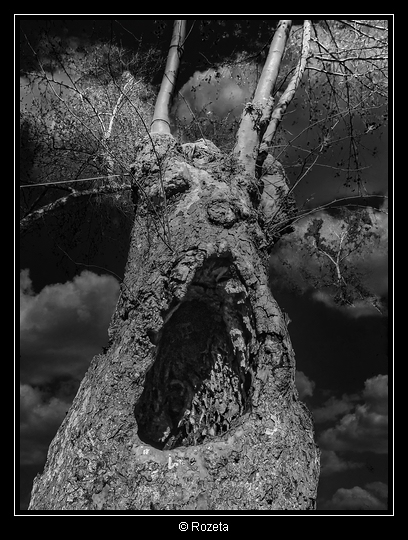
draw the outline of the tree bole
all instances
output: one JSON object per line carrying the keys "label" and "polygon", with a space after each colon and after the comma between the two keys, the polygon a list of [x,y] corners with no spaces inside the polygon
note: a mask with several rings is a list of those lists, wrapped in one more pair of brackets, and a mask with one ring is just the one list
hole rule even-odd
{"label": "tree bole", "polygon": [[[223,155],[210,141],[199,141],[187,153],[170,135],[155,134],[141,147],[133,168],[139,199],[124,281],[109,331],[110,348],[93,359],[71,408],[49,448],[46,466],[34,482],[29,510],[312,510],[315,506],[319,469],[319,451],[315,443],[311,415],[299,399],[294,383],[295,358],[284,318],[268,287],[262,222],[259,218],[260,188],[237,161]],[[165,236],[163,198],[161,191],[165,186],[169,234]]]}

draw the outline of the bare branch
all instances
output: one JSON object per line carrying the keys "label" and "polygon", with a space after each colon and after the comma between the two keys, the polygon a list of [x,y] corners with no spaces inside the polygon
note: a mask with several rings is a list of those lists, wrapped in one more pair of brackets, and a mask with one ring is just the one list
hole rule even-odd
{"label": "bare branch", "polygon": [[344,279],[342,277],[339,265],[339,262],[334,259],[330,254],[319,247],[318,246],[316,242],[316,239],[312,239],[314,240],[315,248],[321,253],[327,257],[333,264],[336,270],[338,282],[340,283],[343,280],[344,283]]}
{"label": "bare branch", "polygon": [[[356,23],[357,25],[366,26],[366,27],[378,29],[383,31],[388,29],[387,28],[386,26],[382,26],[374,25],[368,22],[369,21],[359,20],[353,20],[352,22]],[[364,35],[371,37],[373,36],[366,34],[365,34]],[[341,21],[344,25],[345,23],[345,21]],[[354,29],[356,29],[356,27],[351,27]],[[360,31],[362,34],[361,30]]]}
{"label": "bare branch", "polygon": [[172,39],[170,44],[168,56],[164,74],[156,104],[153,119],[151,125],[151,133],[166,133],[170,134],[169,107],[170,101],[174,92],[175,85],[179,68],[180,59],[182,55],[186,28],[186,20],[175,20],[174,25]]}
{"label": "bare branch", "polygon": [[[342,208],[346,207],[361,208],[365,208],[369,207],[374,211],[388,215],[388,212],[381,208],[377,208],[371,205],[364,205],[352,203],[348,204],[349,203],[344,204],[344,201],[359,199],[366,199],[375,198],[388,199],[387,195],[381,195],[369,194],[364,196],[351,196],[334,199],[331,201],[314,208],[299,213],[294,217],[292,216],[278,222],[274,223],[274,229],[276,229],[276,233],[280,233],[297,222],[310,215],[323,211],[327,208]],[[337,206],[336,203],[342,203]]]}
{"label": "bare branch", "polygon": [[35,222],[49,214],[64,207],[73,200],[80,197],[85,197],[95,195],[104,195],[122,192],[130,189],[130,185],[122,185],[114,186],[109,185],[101,187],[81,191],[73,191],[65,197],[60,198],[53,202],[41,208],[34,211],[25,217],[20,222],[20,233],[25,233]]}
{"label": "bare branch", "polygon": [[[37,183],[24,184],[19,186],[21,190],[21,188],[29,188],[41,186],[48,186],[52,187],[53,185],[73,183],[80,182],[84,182],[105,179],[113,177],[127,176],[130,173],[126,173],[123,175],[118,174],[102,176],[86,178],[75,179],[62,181],[51,182]],[[60,189],[62,188],[57,188]]]}
{"label": "bare branch", "polygon": [[255,169],[255,162],[258,155],[258,148],[262,134],[261,121],[265,124],[272,110],[271,94],[277,78],[282,58],[292,23],[292,20],[280,20],[270,47],[268,56],[255,92],[253,103],[247,104],[244,110],[240,125],[237,134],[237,142],[233,151],[245,165],[248,173],[252,174]]}
{"label": "bare branch", "polygon": [[309,20],[305,20],[303,27],[303,34],[301,54],[294,73],[285,91],[280,98],[278,103],[273,111],[271,120],[262,139],[259,151],[259,156],[262,162],[265,158],[270,147],[278,126],[282,120],[284,113],[292,100],[303,76],[306,66],[309,53],[311,34],[310,36],[311,24]]}

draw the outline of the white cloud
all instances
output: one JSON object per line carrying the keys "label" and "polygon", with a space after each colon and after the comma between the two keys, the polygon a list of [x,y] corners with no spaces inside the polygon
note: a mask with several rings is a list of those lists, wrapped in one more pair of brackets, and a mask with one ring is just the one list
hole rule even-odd
{"label": "white cloud", "polygon": [[[336,217],[324,211],[317,212],[297,222],[293,233],[283,236],[277,244],[270,257],[270,267],[271,279],[275,285],[294,289],[301,293],[314,290],[312,297],[317,301],[324,303],[327,307],[338,310],[349,317],[378,316],[382,313],[378,300],[388,294],[388,215],[368,208],[367,213],[361,223],[364,236],[355,237],[353,229],[345,219]],[[338,290],[335,286],[337,271],[328,254],[334,261],[339,253],[342,258],[341,271],[349,281],[357,278],[367,290],[367,294],[362,298],[356,297],[352,303],[341,305],[333,300]],[[311,227],[317,220],[322,220],[319,232],[324,248],[317,250],[315,238],[311,234]],[[348,278],[344,271],[346,262],[352,277]],[[340,241],[342,246],[339,252]]]}
{"label": "white cloud", "polygon": [[65,414],[69,405],[70,404],[58,398],[51,398],[48,402],[44,402],[41,391],[27,384],[20,384],[20,409],[21,421],[20,428],[24,430],[29,426],[34,426],[39,430],[45,423],[59,423]]}
{"label": "white cloud", "polygon": [[29,269],[22,269],[20,273],[20,300],[22,295],[32,295],[33,293],[32,286],[32,282],[29,276]]}
{"label": "white cloud", "polygon": [[315,386],[315,382],[310,379],[301,371],[297,370],[295,374],[295,382],[299,395],[299,397],[302,401],[305,397],[312,396]]}
{"label": "white cloud", "polygon": [[365,488],[369,490],[371,493],[376,494],[379,498],[386,499],[388,496],[388,487],[389,486],[384,483],[379,481],[374,481],[376,482],[372,482],[365,485]]}
{"label": "white cloud", "polygon": [[321,455],[321,475],[326,476],[334,473],[341,472],[351,469],[360,468],[364,466],[364,463],[347,460],[341,457],[335,452],[332,450],[324,450],[323,448]]}
{"label": "white cloud", "polygon": [[380,316],[382,313],[380,309],[377,305],[377,299],[374,297],[369,297],[360,301],[356,301],[351,305],[340,305],[335,302],[332,295],[320,289],[312,294],[312,298],[317,301],[321,302],[330,308],[337,310],[350,317],[354,318],[358,318],[366,316]]}
{"label": "white cloud", "polygon": [[242,67],[231,70],[227,67],[216,69],[211,68],[202,72],[196,71],[186,84],[180,89],[180,95],[176,98],[173,111],[178,121],[185,125],[193,121],[193,114],[197,118],[206,115],[210,117],[227,118],[231,121],[240,117],[244,104],[251,96],[251,85],[249,81],[253,68],[248,66]]}
{"label": "white cloud", "polygon": [[63,284],[55,284],[44,287],[38,294],[34,294],[28,271],[23,269],[20,276],[20,348],[22,361],[21,372],[24,382],[39,384],[56,376],[67,374],[81,378],[91,359],[107,341],[107,328],[116,303],[119,287],[117,280],[110,276],[100,276],[88,271],[83,272],[72,280]]}
{"label": "white cloud", "polygon": [[[330,500],[324,501],[318,507],[325,510],[359,510],[363,511],[372,510],[387,510],[387,505],[386,498],[382,495],[387,492],[387,486],[381,482],[376,482],[371,484],[367,484],[363,487],[357,486],[349,489],[341,488],[336,491]],[[375,484],[374,490],[373,488],[373,484]]]}
{"label": "white cloud", "polygon": [[70,406],[78,386],[93,356],[98,353],[107,341],[107,328],[116,303],[119,290],[119,283],[112,276],[100,276],[88,271],[83,272],[72,280],[62,284],[47,285],[36,295],[27,268],[20,273],[20,341],[21,363],[20,373],[22,380],[20,387],[20,463],[27,465],[43,463],[50,443]]}
{"label": "white cloud", "polygon": [[[360,400],[365,401],[356,405],[354,409],[340,418],[336,425],[322,432],[319,438],[319,443],[323,449],[338,451],[371,452],[385,455],[388,451],[388,409],[387,405],[388,387],[388,375],[379,375],[366,381]],[[343,399],[346,411],[349,406],[351,399]]]}
{"label": "white cloud", "polygon": [[40,464],[44,462],[49,444],[52,438],[63,419],[70,405],[69,401],[54,397],[48,400],[44,394],[38,389],[26,384],[20,384],[20,463],[23,465],[36,464]]}
{"label": "white cloud", "polygon": [[388,415],[388,376],[383,375],[379,375],[369,379],[365,381],[365,387],[363,391],[363,396],[368,404],[369,404],[372,410],[379,414]]}
{"label": "white cloud", "polygon": [[348,412],[354,408],[356,402],[359,398],[357,394],[351,395],[343,394],[343,396],[339,399],[332,396],[320,407],[313,409],[313,416],[316,423],[331,421],[335,419],[339,416],[341,416]]}

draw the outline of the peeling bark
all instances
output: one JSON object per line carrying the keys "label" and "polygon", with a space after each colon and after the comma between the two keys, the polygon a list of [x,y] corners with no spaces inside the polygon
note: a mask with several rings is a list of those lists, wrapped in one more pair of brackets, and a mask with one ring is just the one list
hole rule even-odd
{"label": "peeling bark", "polygon": [[[35,478],[29,510],[307,510],[314,509],[319,471],[319,451],[314,441],[313,425],[309,412],[299,400],[294,381],[295,359],[283,314],[268,288],[266,241],[260,186],[238,161],[222,154],[209,140],[181,146],[170,135],[154,134],[140,148],[133,169],[139,194],[137,215],[132,232],[124,283],[109,330],[110,346],[105,354],[94,357],[73,404],[50,447],[44,472]],[[163,186],[165,190],[171,245],[163,237]]]}

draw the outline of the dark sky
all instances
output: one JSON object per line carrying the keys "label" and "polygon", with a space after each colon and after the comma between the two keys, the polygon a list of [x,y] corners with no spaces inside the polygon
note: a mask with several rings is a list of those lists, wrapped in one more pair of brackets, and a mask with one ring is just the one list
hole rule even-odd
{"label": "dark sky", "polygon": [[[297,358],[297,384],[300,395],[314,413],[317,439],[322,451],[322,472],[318,495],[318,511],[385,510],[388,496],[388,318],[364,302],[352,308],[339,308],[323,288],[312,290],[303,283],[299,271],[300,239],[293,235],[272,253],[272,290],[280,305],[290,316],[289,330]],[[58,243],[58,238],[44,227],[37,228],[22,240],[20,258],[20,488],[20,509],[27,509],[33,477],[42,470],[49,444],[66,413],[92,357],[107,343],[107,329],[119,290],[118,276],[123,277],[130,223],[125,227],[121,214],[110,209],[109,227],[104,229],[99,249],[91,251],[85,239],[90,230],[78,232],[80,248],[67,253]],[[197,22],[186,43],[186,56],[181,75],[180,90],[184,97],[175,101],[173,120],[188,126],[187,100],[195,115],[206,114],[209,119],[207,135],[213,126],[238,120],[244,103],[249,98],[257,68],[241,70],[216,63],[235,54],[245,38],[248,44],[246,54],[253,54],[267,43],[267,23],[261,22],[255,40],[247,39],[251,29],[242,29],[243,35],[230,34],[230,27],[224,27],[224,39],[221,22],[200,35]],[[171,25],[131,19],[89,21],[22,21],[22,27],[34,46],[40,47],[38,30],[46,25],[49,31],[86,45],[111,35],[112,28],[126,46],[138,48],[141,38],[157,42],[166,50],[171,34]],[[312,207],[352,193],[351,188],[345,188],[343,176],[335,177],[328,165],[333,164],[345,150],[337,147],[318,162],[296,191],[297,202],[301,205],[312,196]],[[383,298],[387,297],[387,214],[372,212],[371,216],[380,239],[375,248],[362,245],[356,265],[365,271],[374,292]],[[365,138],[360,162],[364,164],[363,179],[369,193],[387,193],[388,149],[386,124]],[[296,137],[296,148],[306,144],[306,139],[297,136],[308,124],[308,111],[303,108],[300,94],[284,122],[283,142]],[[298,178],[299,169],[294,166],[299,151],[291,145],[283,157],[292,184]],[[321,211],[320,215],[329,224],[327,236],[339,234],[342,221]],[[284,256],[293,273],[287,281],[279,256]],[[21,51],[23,56],[22,65],[28,67],[29,50],[23,45]],[[78,207],[78,215],[89,216],[90,209]],[[31,96],[24,94],[22,103],[27,105]],[[162,74],[156,74],[157,83]]]}

